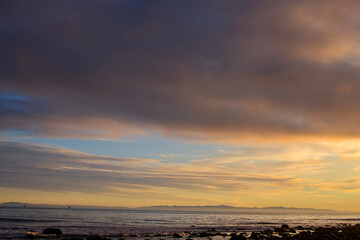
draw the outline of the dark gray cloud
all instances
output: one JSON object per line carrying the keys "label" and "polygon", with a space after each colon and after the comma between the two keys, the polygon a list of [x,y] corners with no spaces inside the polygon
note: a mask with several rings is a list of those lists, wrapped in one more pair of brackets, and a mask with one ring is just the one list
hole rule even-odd
{"label": "dark gray cloud", "polygon": [[26,99],[0,98],[0,128],[4,130],[20,130],[32,135],[100,137],[105,136],[118,137],[129,132],[140,132],[142,128],[151,128],[164,134],[185,137],[202,137],[222,140],[235,139],[240,136],[273,137],[277,135],[299,137],[307,136],[358,137],[360,133],[357,105],[360,99],[359,77],[360,73],[359,30],[360,18],[358,14],[360,7],[357,1],[277,1],[86,1],[7,1],[1,3],[0,18],[0,93],[12,93],[24,95]]}

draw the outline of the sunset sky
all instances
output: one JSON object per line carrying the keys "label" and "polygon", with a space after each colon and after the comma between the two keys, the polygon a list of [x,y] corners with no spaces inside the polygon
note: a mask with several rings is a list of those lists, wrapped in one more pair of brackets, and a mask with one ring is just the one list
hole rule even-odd
{"label": "sunset sky", "polygon": [[360,211],[360,1],[322,0],[274,0],[225,0],[99,0],[95,1],[67,0],[60,1],[14,0],[0,2],[0,202],[16,201],[33,203],[120,206],[133,207],[155,205],[227,205],[247,207],[285,206]]}

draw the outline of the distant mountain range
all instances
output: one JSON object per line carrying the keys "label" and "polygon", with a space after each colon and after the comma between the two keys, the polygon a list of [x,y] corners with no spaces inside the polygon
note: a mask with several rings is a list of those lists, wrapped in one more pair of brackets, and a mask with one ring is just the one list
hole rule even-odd
{"label": "distant mountain range", "polygon": [[36,204],[16,202],[5,202],[0,204],[0,207],[6,208],[7,207],[17,207],[22,208],[26,207],[31,208],[49,208],[64,209],[68,208],[79,209],[103,209],[126,210],[145,210],[180,211],[202,211],[235,212],[303,212],[335,212],[335,210],[324,209],[302,208],[295,208],[293,207],[289,208],[280,206],[276,207],[266,207],[262,208],[254,207],[237,207],[225,205],[216,205],[194,206],[176,206],[178,205],[170,206],[166,205],[154,206],[140,207],[136,208],[120,207],[91,206],[89,205],[60,205],[40,204]]}
{"label": "distant mountain range", "polygon": [[287,212],[335,212],[335,210],[323,209],[303,208],[299,208],[291,207],[289,208],[280,206],[274,207],[265,207],[261,208],[255,207],[237,207],[225,205],[220,205],[190,206],[175,206],[177,205],[171,206],[164,205],[162,206],[157,206],[141,207],[136,209],[147,210],[158,210],[181,211],[210,211],[233,212]]}
{"label": "distant mountain range", "polygon": [[26,207],[31,208],[51,208],[62,209],[66,208],[85,209],[118,209],[120,210],[125,209],[123,210],[130,209],[131,208],[123,207],[112,207],[100,206],[80,205],[63,205],[43,204],[34,204],[30,203],[14,202],[5,202],[0,204],[0,207],[18,207],[22,208]]}

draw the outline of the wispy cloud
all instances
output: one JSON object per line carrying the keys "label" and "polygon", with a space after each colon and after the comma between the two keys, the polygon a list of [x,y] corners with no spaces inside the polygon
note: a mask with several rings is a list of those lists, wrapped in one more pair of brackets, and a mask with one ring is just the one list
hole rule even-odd
{"label": "wispy cloud", "polygon": [[265,186],[274,188],[297,187],[301,180],[294,177],[281,175],[257,173],[256,171],[251,172],[237,171],[229,167],[216,169],[216,165],[200,168],[195,164],[173,163],[163,163],[153,159],[146,159],[124,158],[87,154],[71,150],[23,143],[1,142],[0,161],[1,167],[0,174],[2,187],[8,187],[38,189],[50,191],[75,191],[84,192],[89,191],[108,192],[119,187],[126,188],[141,188],[162,187],[178,189],[213,191],[237,191],[243,189],[261,188]]}
{"label": "wispy cloud", "polygon": [[[320,175],[332,169],[335,161],[327,159],[328,155],[322,155],[318,158],[308,159],[286,159],[288,153],[285,149],[290,146],[283,146],[284,156],[280,157],[281,152],[259,147],[257,152],[252,147],[247,153],[243,150],[235,154],[225,155],[212,159],[194,160],[187,163],[179,163],[163,162],[156,159],[147,159],[112,157],[84,153],[72,150],[41,145],[23,143],[7,142],[1,141],[0,146],[0,169],[1,187],[36,189],[51,191],[95,192],[110,193],[116,190],[132,189],[141,191],[145,189],[150,191],[155,189],[160,193],[164,191],[158,189],[173,189],[177,191],[196,191],[200,190],[205,194],[220,192],[225,195],[240,192],[252,193],[258,191],[266,192],[271,189],[277,189],[277,191],[301,191],[309,187],[320,189],[332,185],[333,190],[338,186],[353,186],[356,182],[344,182],[345,185],[340,184],[342,180],[336,179],[331,183],[324,184]],[[293,152],[294,158],[298,152]],[[314,155],[309,151],[308,156]],[[276,154],[271,156],[271,152]]]}

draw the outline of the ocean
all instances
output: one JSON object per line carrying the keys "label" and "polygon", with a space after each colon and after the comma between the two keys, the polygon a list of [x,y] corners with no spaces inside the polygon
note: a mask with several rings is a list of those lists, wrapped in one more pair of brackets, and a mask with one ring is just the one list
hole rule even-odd
{"label": "ocean", "polygon": [[33,208],[0,208],[0,239],[23,239],[27,232],[31,230],[40,233],[47,227],[53,227],[60,228],[64,234],[70,235],[82,235],[97,234],[107,236],[111,236],[133,238],[148,238],[154,236],[166,238],[174,233],[191,232],[202,232],[210,230],[222,232],[245,231],[263,230],[264,229],[278,227],[282,224],[287,224],[291,227],[300,225],[304,226],[335,226],[341,224],[355,224],[360,222],[360,213],[340,213],[336,212],[328,213],[288,213],[280,212],[264,213],[258,212],[254,213],[250,212],[212,212],[141,210],[117,210],[85,209],[55,209]]}

